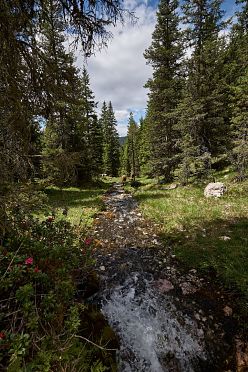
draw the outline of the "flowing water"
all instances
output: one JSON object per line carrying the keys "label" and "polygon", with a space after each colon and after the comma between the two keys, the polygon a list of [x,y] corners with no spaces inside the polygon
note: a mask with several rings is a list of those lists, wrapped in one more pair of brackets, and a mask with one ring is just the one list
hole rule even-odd
{"label": "flowing water", "polygon": [[[189,274],[185,275],[179,272],[168,252],[158,244],[159,239],[150,226],[146,225],[141,215],[137,209],[137,204],[130,195],[126,195],[118,184],[106,198],[107,213],[112,212],[110,217],[101,216],[95,231],[95,236],[103,242],[102,251],[98,252],[96,259],[102,281],[102,289],[98,294],[103,313],[120,340],[120,349],[117,354],[119,372],[165,372],[176,371],[180,372],[203,371],[207,372],[224,371],[223,362],[230,353],[230,343],[226,341],[225,334],[222,328],[221,320],[214,314],[216,303],[201,297],[200,292],[194,298],[195,292],[202,288],[202,282],[197,275]],[[158,285],[162,279],[163,286]],[[210,285],[206,281],[205,288]]]}
{"label": "flowing water", "polygon": [[158,296],[152,285],[152,280],[145,279],[139,273],[134,273],[132,277],[126,280],[123,285],[114,288],[108,298],[103,301],[102,311],[109,321],[110,325],[117,331],[121,341],[121,345],[119,353],[119,367],[120,371],[149,371],[154,372],[171,371],[171,368],[186,372],[195,371],[199,364],[199,360],[206,361],[206,355],[203,330],[199,329],[197,323],[183,314],[178,312],[172,301],[170,296]]}

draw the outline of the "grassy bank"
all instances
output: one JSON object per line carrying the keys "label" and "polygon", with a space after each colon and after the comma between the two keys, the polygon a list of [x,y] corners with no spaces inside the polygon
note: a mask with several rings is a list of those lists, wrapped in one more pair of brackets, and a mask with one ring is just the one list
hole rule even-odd
{"label": "grassy bank", "polygon": [[108,189],[110,185],[110,180],[105,180],[107,181],[96,186],[86,186],[81,188],[71,187],[67,188],[49,187],[45,189],[45,193],[48,197],[47,208],[47,213],[52,214],[50,213],[55,212],[57,219],[64,219],[63,210],[67,208],[67,213],[66,220],[76,225],[80,224],[80,223],[84,226],[89,227],[92,223],[95,215],[105,207],[102,200],[103,193]]}
{"label": "grassy bank", "polygon": [[179,187],[173,190],[163,190],[164,185],[158,188],[154,180],[141,180],[143,184],[134,194],[145,216],[159,224],[162,238],[167,246],[169,245],[180,260],[190,267],[207,268],[214,268],[216,272],[227,285],[234,285],[248,297],[248,182],[238,183],[231,182],[232,174],[219,174],[218,179],[227,185],[228,191],[223,197],[218,199],[212,198],[206,199],[203,194],[204,185],[199,186],[193,185],[185,187]]}

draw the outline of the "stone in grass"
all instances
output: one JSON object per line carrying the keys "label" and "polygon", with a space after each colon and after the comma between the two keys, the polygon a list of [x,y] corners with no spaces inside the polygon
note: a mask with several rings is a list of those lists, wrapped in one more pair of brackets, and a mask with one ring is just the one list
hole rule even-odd
{"label": "stone in grass", "polygon": [[232,239],[228,236],[220,236],[219,239],[225,241],[231,240]]}
{"label": "stone in grass", "polygon": [[222,183],[221,182],[217,182],[215,183],[209,183],[206,187],[204,191],[204,196],[207,197],[219,197],[223,196],[223,195],[227,190],[226,186]]}

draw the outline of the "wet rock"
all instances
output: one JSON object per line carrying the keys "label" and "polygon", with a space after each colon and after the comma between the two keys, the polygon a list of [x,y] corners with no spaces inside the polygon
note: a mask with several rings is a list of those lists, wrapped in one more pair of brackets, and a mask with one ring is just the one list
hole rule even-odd
{"label": "wet rock", "polygon": [[226,317],[227,316],[232,316],[233,312],[232,308],[228,306],[225,306],[223,309],[223,311]]}
{"label": "wet rock", "polygon": [[195,320],[196,318],[199,322],[201,319],[201,317],[199,313],[196,313],[195,316]]}
{"label": "wet rock", "polygon": [[247,372],[248,370],[248,344],[241,340],[242,339],[237,338],[236,341],[236,356],[237,372]]}
{"label": "wet rock", "polygon": [[197,272],[197,270],[196,269],[192,269],[188,271],[191,273],[196,274]]}
{"label": "wet rock", "polygon": [[192,283],[186,282],[184,282],[180,284],[180,287],[182,291],[183,295],[193,294],[194,293],[198,291],[198,287],[194,286]]}
{"label": "wet rock", "polygon": [[156,284],[156,285],[161,292],[164,293],[168,292],[174,289],[174,286],[169,280],[165,279],[159,279]]}
{"label": "wet rock", "polygon": [[[98,270],[104,272],[101,276],[101,289],[98,293],[105,314],[120,338],[121,345],[119,354],[120,360],[119,371],[129,370],[135,372],[147,371],[158,372],[166,370],[176,371],[178,361],[179,372],[192,370],[203,371],[216,371],[218,362],[221,370],[225,370],[222,363],[230,354],[235,359],[233,336],[227,336],[223,322],[231,322],[233,318],[224,316],[223,305],[230,302],[218,287],[209,289],[211,283],[204,277],[199,278],[196,268],[186,272],[184,268],[181,269],[175,255],[170,254],[171,247],[164,248],[155,232],[159,231],[159,225],[152,224],[141,217],[136,204],[132,196],[124,193],[120,186],[115,185],[111,192],[107,194],[105,200],[107,210],[115,213],[115,218],[108,218],[108,214],[100,214],[99,225],[94,228],[102,244],[94,253]],[[196,364],[201,358],[201,364],[210,361],[214,363],[206,366]],[[228,344],[228,348],[221,337],[224,333]],[[215,301],[219,301],[218,309],[214,312]],[[210,292],[214,296],[214,300],[205,296]],[[185,231],[184,225],[180,228]],[[210,319],[210,314],[215,315]]]}

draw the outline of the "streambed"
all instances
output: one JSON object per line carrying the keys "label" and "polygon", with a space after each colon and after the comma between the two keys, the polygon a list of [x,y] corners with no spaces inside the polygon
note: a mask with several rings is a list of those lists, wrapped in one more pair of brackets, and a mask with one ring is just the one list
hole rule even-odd
{"label": "streambed", "polygon": [[103,313],[120,340],[120,348],[117,354],[118,370],[122,372],[201,371],[235,371],[235,352],[234,348],[235,322],[231,314],[226,314],[225,309],[231,309],[230,300],[222,293],[222,289],[212,283],[211,278],[203,277],[195,270],[185,271],[180,268],[175,256],[160,242],[156,227],[144,219],[138,209],[137,203],[130,194],[126,194],[120,184],[115,184],[113,188],[105,197],[106,211],[97,217],[93,233],[99,244],[95,257],[97,262],[96,267],[101,279],[101,288],[96,297],[101,306]]}

